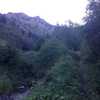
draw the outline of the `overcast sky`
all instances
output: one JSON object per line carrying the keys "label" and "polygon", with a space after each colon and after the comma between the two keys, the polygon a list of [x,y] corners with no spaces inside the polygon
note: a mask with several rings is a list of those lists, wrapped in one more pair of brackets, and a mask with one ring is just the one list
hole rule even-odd
{"label": "overcast sky", "polygon": [[0,0],[0,11],[1,13],[14,12],[23,12],[31,16],[39,16],[47,21],[52,24],[58,24],[56,23],[62,24],[60,23],[64,24],[67,20],[70,20],[77,23],[82,23],[82,19],[85,15],[85,9],[87,4],[87,0]]}

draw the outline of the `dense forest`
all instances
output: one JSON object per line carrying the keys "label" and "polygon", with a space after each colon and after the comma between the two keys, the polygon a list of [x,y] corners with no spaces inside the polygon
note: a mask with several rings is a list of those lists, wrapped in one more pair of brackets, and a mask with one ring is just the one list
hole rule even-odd
{"label": "dense forest", "polygon": [[[0,14],[0,100],[100,100],[100,0],[90,0],[86,10],[87,16],[84,17],[84,25],[79,25],[71,22],[67,25],[52,25],[48,23],[42,19],[38,16],[34,17],[31,17],[23,13],[16,13]],[[22,94],[28,91],[28,94],[21,99],[14,99],[13,93],[14,95],[18,93]]]}

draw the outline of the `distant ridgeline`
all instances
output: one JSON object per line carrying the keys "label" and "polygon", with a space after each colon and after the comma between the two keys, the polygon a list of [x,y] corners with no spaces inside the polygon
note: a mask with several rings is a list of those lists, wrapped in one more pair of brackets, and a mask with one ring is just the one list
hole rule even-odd
{"label": "distant ridgeline", "polygon": [[51,33],[54,29],[54,27],[46,22],[42,19],[37,16],[38,17],[30,17],[22,13],[10,13],[6,14],[0,14],[0,38],[6,41],[7,41],[14,46],[20,48],[25,49],[29,49],[36,48],[36,43],[37,45],[39,41],[43,41],[42,37],[43,39],[43,37],[47,37],[47,35]]}

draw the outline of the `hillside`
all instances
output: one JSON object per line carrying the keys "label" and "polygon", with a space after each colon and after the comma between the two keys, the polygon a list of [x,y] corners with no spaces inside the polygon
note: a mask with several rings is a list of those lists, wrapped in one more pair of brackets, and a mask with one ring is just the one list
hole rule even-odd
{"label": "hillside", "polygon": [[[44,20],[38,17],[30,17],[22,13],[9,13],[7,14],[1,14],[0,17],[0,57],[1,81],[0,83],[2,88],[0,92],[1,92],[1,94],[15,93],[18,91],[26,91],[28,88],[33,87],[38,91],[38,90],[39,89],[34,87],[39,87],[38,84],[43,84],[39,86],[42,88],[46,83],[48,87],[48,89],[52,89],[50,84],[54,85],[56,90],[56,87],[58,90],[58,86],[55,86],[61,82],[61,88],[65,84],[66,78],[72,78],[72,83],[74,87],[75,84],[73,83],[74,81],[74,77],[70,75],[75,75],[75,76],[79,74],[77,70],[75,74],[75,69],[77,69],[79,65],[77,66],[78,61],[77,60],[81,58],[77,55],[77,52],[80,52],[80,48],[81,42],[82,39],[80,34],[82,30],[80,32],[80,30],[84,26],[76,26],[73,24],[72,26],[62,25],[64,26],[54,25],[56,26],[51,25]],[[68,74],[64,72],[66,71],[71,74],[66,77],[64,76]],[[21,90],[20,87],[24,87]],[[58,78],[63,78],[63,81],[62,79]]]}
{"label": "hillside", "polygon": [[47,37],[47,35],[51,34],[54,29],[54,26],[53,26],[49,24],[45,21],[42,19],[38,17],[30,17],[22,13],[9,13],[7,14],[0,14],[0,39],[2,39],[9,42],[9,44],[14,45],[12,46],[20,48],[25,49],[27,50],[28,49],[36,48],[36,44],[37,42],[37,45],[40,40],[42,43],[43,39],[43,38]]}
{"label": "hillside", "polygon": [[[37,16],[35,17],[31,17],[23,13],[16,13],[0,14],[0,100],[14,100],[18,99],[25,100],[100,100],[100,37],[100,22],[99,24],[100,18],[100,10],[97,8],[100,8],[100,3],[98,4],[95,0],[96,5],[93,5],[91,0],[88,11],[89,9],[90,15],[86,16],[87,19],[85,25],[78,25],[74,23],[69,23],[69,25],[52,25],[48,23],[43,19]],[[93,8],[90,7],[93,6]]]}

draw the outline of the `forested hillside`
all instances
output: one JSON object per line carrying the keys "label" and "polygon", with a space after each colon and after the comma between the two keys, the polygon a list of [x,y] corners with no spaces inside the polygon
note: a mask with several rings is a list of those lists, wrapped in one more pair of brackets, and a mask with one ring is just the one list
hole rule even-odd
{"label": "forested hillside", "polygon": [[16,100],[13,98],[13,94],[19,93],[21,94],[29,90],[29,94],[27,96],[23,96],[23,100],[100,100],[100,0],[90,0],[87,9],[87,16],[83,19],[85,19],[85,25],[78,25],[73,23],[69,23],[69,25],[52,25],[48,23],[44,20],[39,17],[31,17],[25,14],[21,13],[16,13],[0,14],[0,100]]}

